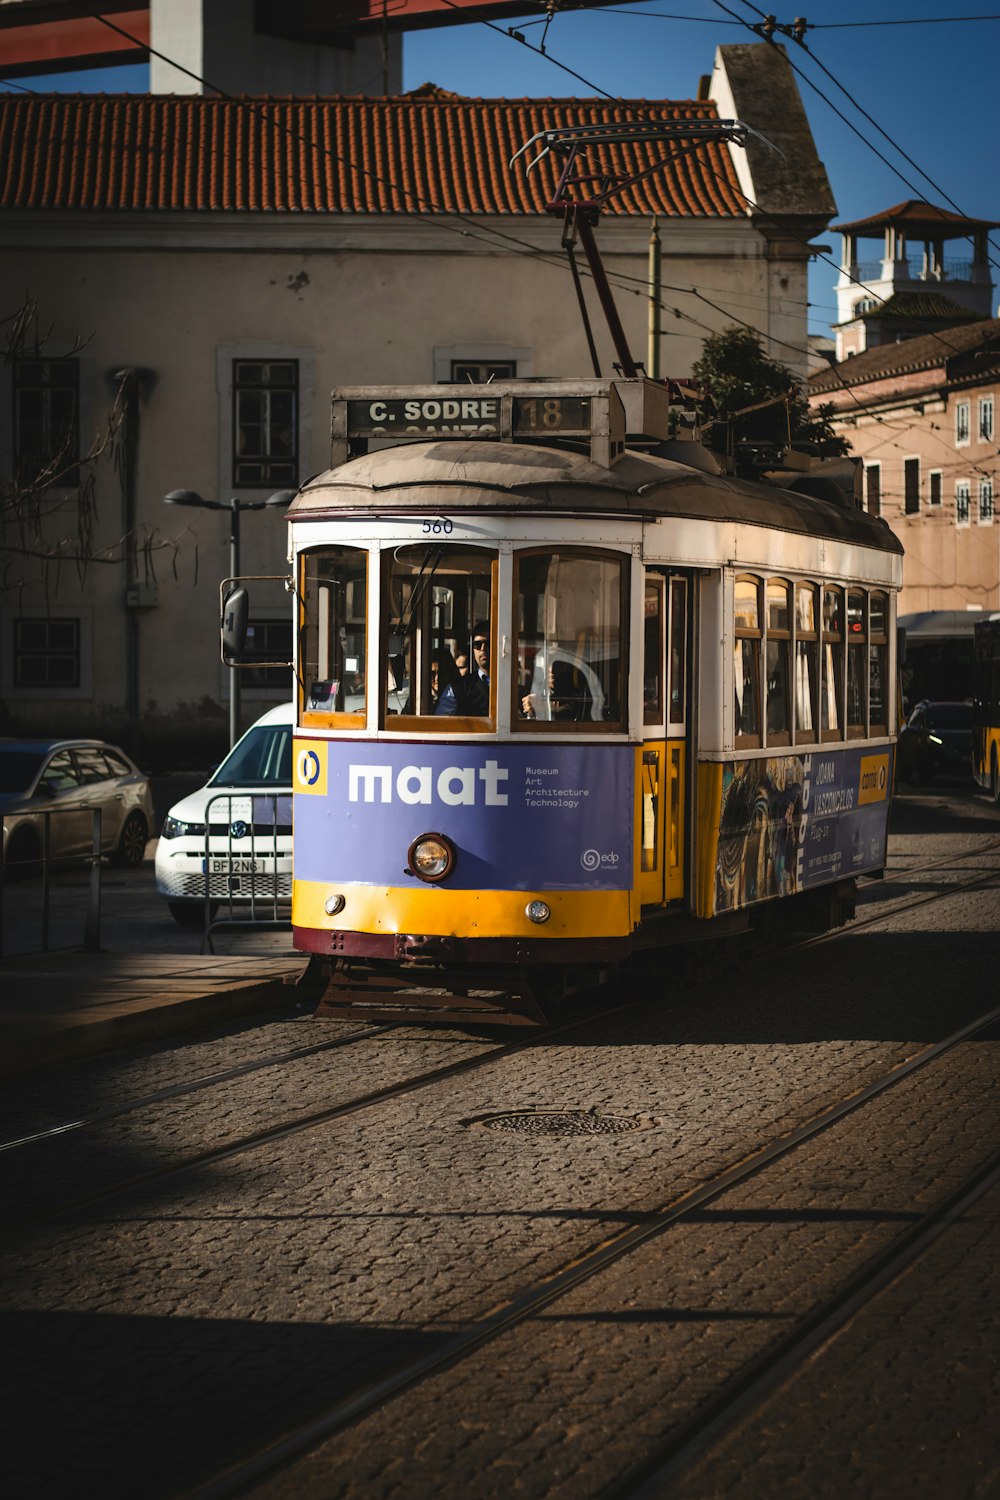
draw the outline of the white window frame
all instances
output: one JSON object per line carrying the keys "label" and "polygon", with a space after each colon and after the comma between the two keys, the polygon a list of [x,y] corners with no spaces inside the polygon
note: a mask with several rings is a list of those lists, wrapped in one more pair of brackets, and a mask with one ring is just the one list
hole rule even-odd
{"label": "white window frame", "polygon": [[[992,525],[994,518],[994,495],[992,478],[987,476],[979,478],[978,487],[978,510],[977,519],[979,525]],[[988,514],[984,515],[984,499],[988,500]]]}
{"label": "white window frame", "polygon": [[[902,509],[903,517],[919,515],[921,510],[921,485],[922,477],[920,456],[915,454],[904,455],[902,467]],[[908,506],[907,483],[908,465],[916,464],[916,504],[912,509]]]}
{"label": "white window frame", "polygon": [[957,402],[955,408],[955,443],[957,447],[966,446],[971,442],[971,403],[966,400]]}
{"label": "white window frame", "polygon": [[[957,529],[967,527],[971,524],[971,482],[967,480],[957,480],[955,486],[955,520]],[[964,518],[960,512],[960,502],[963,498],[965,503],[965,513]]]}
{"label": "white window frame", "polygon": [[[882,461],[865,462],[864,468],[865,476],[865,506],[867,512],[876,516],[882,516],[882,500],[883,496],[882,483]],[[872,510],[870,503],[870,486],[869,476],[873,471],[876,475],[878,504],[876,509]]]}
{"label": "white window frame", "polygon": [[[0,610],[0,639],[3,643],[0,688],[5,699],[16,701],[89,701],[93,696],[92,649],[92,606],[79,605],[70,607],[32,608],[12,608]],[[79,685],[74,688],[39,686],[15,686],[14,659],[15,622],[20,619],[38,620],[55,619],[76,619],[79,626]]]}
{"label": "white window frame", "polygon": [[992,442],[994,435],[994,400],[992,396],[979,398],[977,416],[977,437],[980,442]]}
{"label": "white window frame", "polygon": [[[928,508],[939,509],[943,502],[943,471],[939,469],[928,471]],[[935,479],[937,483],[937,498],[934,497]]]}
{"label": "white window frame", "polygon": [[517,379],[530,378],[534,375],[534,350],[530,347],[517,347],[483,340],[479,342],[447,346],[436,346],[433,350],[433,376],[435,383],[452,384],[452,362],[486,363],[495,362],[512,362],[515,366]]}

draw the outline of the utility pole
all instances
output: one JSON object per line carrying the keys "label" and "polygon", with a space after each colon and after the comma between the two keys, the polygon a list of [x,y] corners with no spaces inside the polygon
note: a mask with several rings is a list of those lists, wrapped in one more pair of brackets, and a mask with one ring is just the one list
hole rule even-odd
{"label": "utility pole", "polygon": [[660,357],[661,321],[660,317],[661,247],[657,218],[654,214],[652,221],[649,248],[649,309],[646,372],[650,379],[660,379]]}

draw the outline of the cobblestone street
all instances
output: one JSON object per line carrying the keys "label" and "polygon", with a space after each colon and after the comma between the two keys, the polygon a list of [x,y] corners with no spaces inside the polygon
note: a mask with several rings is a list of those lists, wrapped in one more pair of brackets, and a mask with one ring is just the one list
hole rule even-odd
{"label": "cobblestone street", "polygon": [[[597,996],[586,1024],[512,1048],[509,1037],[315,1020],[305,1010],[49,1072],[7,1087],[4,1140],[74,1119],[90,1122],[2,1154],[4,1323],[9,1387],[3,1410],[12,1494],[60,1495],[71,1471],[82,1489],[108,1496],[181,1496],[311,1420],[317,1431],[299,1455],[240,1478],[240,1489],[272,1497],[591,1496],[618,1493],[717,1495],[983,1495],[998,1476],[998,1443],[988,1417],[997,1377],[996,1190],[991,1191],[810,1359],[669,1479],[657,1479],[656,1452],[719,1390],[996,1154],[1000,1043],[996,1025],[953,1047],[815,1136],[589,1273],[601,1245],[654,1224],[655,1216],[973,1020],[995,1002],[1000,853],[991,823],[969,811],[951,834],[922,830],[913,801],[914,831],[895,836],[890,881],[868,888],[854,931],[735,966],[695,988],[675,988],[667,961],[653,999],[623,987],[616,1012]],[[569,1133],[483,1128],[483,1116],[577,1110],[583,1119],[622,1118],[644,1128]],[[576,1266],[588,1274],[505,1329],[489,1321]],[[471,1329],[484,1331],[481,1346],[423,1374],[416,1365]],[[383,1380],[385,1392],[324,1432],[325,1413]],[[897,906],[908,887],[937,900],[920,908]]]}

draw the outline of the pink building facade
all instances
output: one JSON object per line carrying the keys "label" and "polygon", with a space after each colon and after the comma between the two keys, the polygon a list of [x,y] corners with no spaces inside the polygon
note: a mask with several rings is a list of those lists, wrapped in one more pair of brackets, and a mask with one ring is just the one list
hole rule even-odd
{"label": "pink building facade", "polygon": [[904,582],[898,613],[1000,608],[1000,463],[1000,319],[990,319],[871,349],[813,376],[809,383],[811,405],[832,405],[837,429],[864,462],[866,507],[886,519],[905,547]]}

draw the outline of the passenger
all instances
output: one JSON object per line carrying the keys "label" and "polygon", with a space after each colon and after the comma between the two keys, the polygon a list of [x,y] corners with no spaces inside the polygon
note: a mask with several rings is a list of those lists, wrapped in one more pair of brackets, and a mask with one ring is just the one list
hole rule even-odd
{"label": "passenger", "polygon": [[524,693],[521,700],[521,709],[523,716],[529,719],[540,717],[552,720],[564,720],[581,721],[591,717],[592,698],[580,673],[569,663],[558,661],[550,664],[546,680],[546,690],[542,697],[542,704],[538,702],[539,695],[533,692]]}
{"label": "passenger", "polygon": [[462,690],[459,697],[460,711],[471,716],[487,716],[490,708],[490,630],[488,621],[481,621],[476,623],[472,636],[472,668],[468,675],[461,679]]}
{"label": "passenger", "polygon": [[464,654],[460,654],[455,657],[455,665],[461,678],[467,676],[469,669],[468,655]]}
{"label": "passenger", "polygon": [[454,659],[447,648],[440,648],[435,654],[431,663],[431,691],[434,715],[456,715],[459,710],[458,703],[462,680]]}

